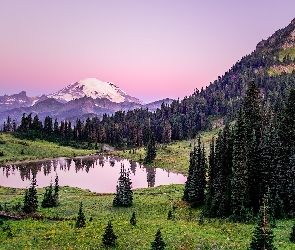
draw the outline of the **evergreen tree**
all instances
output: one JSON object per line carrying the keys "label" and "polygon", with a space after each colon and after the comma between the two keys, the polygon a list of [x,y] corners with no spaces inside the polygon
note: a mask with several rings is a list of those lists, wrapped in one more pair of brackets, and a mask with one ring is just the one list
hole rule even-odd
{"label": "evergreen tree", "polygon": [[44,195],[43,202],[42,200],[41,206],[44,208],[54,207],[55,205],[55,203],[53,195],[53,190],[52,183],[50,183],[50,186],[46,188]]}
{"label": "evergreen tree", "polygon": [[113,201],[113,206],[118,207],[128,207],[132,206],[133,198],[132,183],[130,179],[129,172],[126,171],[123,164],[121,166],[120,176],[118,180],[118,184],[116,187],[116,194]]}
{"label": "evergreen tree", "polygon": [[146,153],[145,160],[144,158],[145,163],[151,163],[156,157],[156,149],[155,138],[153,133],[150,133],[149,138],[147,145]]}
{"label": "evergreen tree", "polygon": [[132,214],[132,216],[130,220],[130,224],[132,225],[136,225],[136,215],[134,211]]}
{"label": "evergreen tree", "polygon": [[59,185],[58,181],[59,181],[57,173],[55,179],[54,192],[54,196],[53,194],[54,202],[54,206],[57,206],[59,203]]}
{"label": "evergreen tree", "polygon": [[279,189],[278,191],[280,196],[284,203],[285,208],[287,213],[291,215],[294,214],[294,208],[290,207],[289,198],[290,193],[285,191],[290,189],[290,184],[293,185],[294,178],[295,177],[289,174],[294,171],[292,166],[293,162],[292,157],[292,152],[295,147],[295,90],[293,87],[290,91],[289,95],[284,108],[282,110],[280,118],[279,129],[278,128],[279,134],[281,153],[281,161],[279,167]]}
{"label": "evergreen tree", "polygon": [[112,247],[116,246],[116,241],[117,237],[114,232],[113,229],[113,227],[111,221],[109,221],[107,226],[105,230],[105,231],[104,235],[103,233],[102,244],[107,247]]}
{"label": "evergreen tree", "polygon": [[248,217],[249,213],[249,175],[248,168],[246,164],[247,160],[246,155],[246,148],[245,144],[246,136],[246,130],[244,118],[244,114],[242,110],[240,110],[234,129],[233,140],[233,166],[231,182],[231,210],[232,220],[237,221],[246,221]]}
{"label": "evergreen tree", "polygon": [[206,177],[206,172],[207,168],[206,163],[204,147],[202,149],[201,147],[200,136],[198,139],[198,144],[191,153],[190,156],[190,162],[189,171],[184,191],[183,200],[188,202],[189,203],[191,207],[198,207],[203,205],[205,200]]}
{"label": "evergreen tree", "polygon": [[38,207],[38,200],[36,186],[37,186],[36,177],[34,173],[33,175],[31,185],[25,192],[24,200],[23,211],[28,214],[31,213],[35,213]]}
{"label": "evergreen tree", "polygon": [[260,90],[256,85],[254,82],[251,82],[247,90],[243,105],[244,115],[246,126],[246,140],[247,142],[251,142],[253,138],[253,133],[256,140],[256,143],[259,144],[261,137],[262,133],[262,118],[261,99]]}
{"label": "evergreen tree", "polygon": [[[58,177],[56,174],[55,183],[54,189],[53,191],[52,183],[50,183],[50,186],[46,188],[44,195],[43,201],[42,201],[41,205],[43,208],[56,207],[58,204],[58,196],[59,188],[58,181]],[[54,194],[53,192],[54,190]]]}
{"label": "evergreen tree", "polygon": [[155,236],[155,239],[151,244],[153,250],[164,250],[166,246],[166,244],[163,240],[162,235],[160,230],[159,228]]}
{"label": "evergreen tree", "polygon": [[276,249],[273,243],[273,238],[274,238],[272,230],[269,224],[268,216],[267,211],[267,206],[265,201],[262,208],[261,206],[261,211],[260,211],[258,224],[253,233],[252,241],[250,245],[249,250],[274,250]]}
{"label": "evergreen tree", "polygon": [[78,214],[78,218],[77,216],[75,227],[77,228],[81,228],[86,226],[86,220],[85,216],[83,212],[83,206],[81,201],[80,204]]}
{"label": "evergreen tree", "polygon": [[210,165],[208,175],[208,188],[206,201],[205,214],[210,217],[217,217],[221,218],[230,215],[230,202],[231,188],[230,181],[232,170],[232,148],[230,128],[227,122],[224,128],[221,132],[220,130],[218,137],[216,141],[215,152],[213,146],[211,146],[209,161]]}

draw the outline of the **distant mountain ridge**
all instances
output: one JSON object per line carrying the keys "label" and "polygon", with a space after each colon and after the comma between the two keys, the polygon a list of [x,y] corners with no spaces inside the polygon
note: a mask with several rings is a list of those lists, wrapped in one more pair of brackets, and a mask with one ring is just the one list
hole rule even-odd
{"label": "distant mountain ridge", "polygon": [[125,111],[142,108],[154,111],[158,108],[160,108],[163,102],[166,104],[170,104],[173,100],[168,98],[154,102],[149,104],[145,104],[137,98],[131,96],[111,82],[103,82],[94,78],[88,78],[69,85],[61,90],[49,95],[44,95],[36,97],[27,97],[25,90],[17,94],[0,96],[0,127],[9,116],[18,123],[24,113],[28,114],[32,113],[32,117],[37,114],[42,121],[47,116],[60,120],[69,119],[74,122],[77,118],[91,116],[89,117],[97,116],[101,118],[105,113],[110,115],[120,110]]}

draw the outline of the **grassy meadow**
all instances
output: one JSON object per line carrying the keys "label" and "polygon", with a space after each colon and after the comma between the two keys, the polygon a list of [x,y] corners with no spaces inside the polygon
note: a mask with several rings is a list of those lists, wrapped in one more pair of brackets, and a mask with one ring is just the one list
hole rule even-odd
{"label": "grassy meadow", "polygon": [[12,134],[8,133],[0,133],[0,154],[2,151],[4,155],[0,157],[0,164],[12,163],[13,162],[33,160],[44,159],[48,158],[69,157],[88,155],[95,152],[95,150],[89,150],[75,149],[73,148],[60,146],[55,143],[53,143],[36,139],[35,141],[26,140],[22,140],[13,136]]}
{"label": "grassy meadow", "polygon": [[[168,249],[246,249],[251,241],[252,232],[255,225],[251,224],[232,223],[226,220],[201,218],[199,210],[191,210],[181,199],[183,191],[183,185],[171,185],[145,189],[134,190],[134,205],[130,208],[116,208],[112,207],[113,194],[101,195],[76,188],[62,187],[60,193],[60,205],[55,208],[38,208],[37,213],[51,217],[63,217],[69,220],[59,221],[47,219],[41,220],[28,219],[22,220],[6,220],[2,219],[3,223],[0,229],[0,249],[104,249],[101,245],[103,234],[108,221],[112,221],[114,232],[118,236],[116,249],[151,249],[151,243],[154,239],[157,229],[161,229],[162,235]],[[274,230],[276,246],[280,249],[294,249],[294,244],[290,243],[288,239],[292,224],[292,220],[282,220],[277,222],[277,226]],[[1,205],[6,204],[6,210],[19,202],[22,202],[24,190],[8,188],[0,188]],[[83,210],[86,217],[86,228],[75,229],[75,219],[77,215],[80,201],[83,201]],[[133,212],[136,212],[137,225],[132,226],[129,221]],[[8,237],[6,229],[8,224],[11,229],[12,237]],[[172,210],[172,220],[167,220],[168,210]],[[38,189],[40,203],[44,189]]]}
{"label": "grassy meadow", "polygon": [[[0,249],[23,249],[102,249],[102,236],[109,220],[113,223],[114,232],[118,236],[116,249],[136,249],[140,250],[151,249],[151,243],[154,239],[157,229],[161,229],[162,235],[168,250],[205,249],[247,249],[250,243],[255,224],[232,223],[226,219],[208,219],[202,217],[199,209],[191,209],[181,200],[183,193],[184,185],[170,185],[144,189],[134,190],[133,206],[129,208],[116,208],[112,206],[114,194],[99,194],[86,190],[68,187],[61,187],[60,193],[59,206],[55,208],[44,208],[40,206],[44,192],[44,188],[38,189],[39,206],[37,213],[48,217],[48,219],[37,220],[31,218],[20,220],[0,218]],[[78,150],[67,147],[60,147],[55,144],[42,141],[29,141],[16,139],[10,134],[1,134],[0,152],[4,151],[4,156],[0,158],[1,162],[6,162],[36,159],[91,154],[92,150]],[[162,145],[158,145],[157,156],[155,161],[152,165],[180,173],[187,174],[189,159],[189,154],[196,140],[190,140]],[[6,188],[0,186],[0,200],[1,210],[13,212],[19,209],[19,204],[23,204],[24,189]],[[294,220],[279,220],[274,230],[275,242],[278,249],[295,249],[295,245],[289,241],[289,236]],[[116,151],[110,153],[137,161],[144,158],[145,153],[144,148],[134,150]],[[86,217],[86,228],[75,229],[75,218],[77,217],[80,201],[83,201],[83,210]],[[212,136],[217,137],[218,130],[200,134],[205,147],[208,153],[209,146]],[[133,212],[136,212],[137,225],[132,226],[129,221]],[[167,219],[169,210],[172,210],[172,219]],[[12,235],[10,237],[7,229],[9,225]],[[67,219],[62,221],[56,220],[57,217]],[[23,148],[25,154],[19,154]]]}
{"label": "grassy meadow", "polygon": [[[150,164],[152,166],[165,169],[170,171],[187,175],[189,164],[190,153],[193,149],[193,146],[198,143],[196,139],[185,141],[180,141],[174,142],[167,144],[157,144],[157,154],[154,162]],[[133,161],[142,162],[145,156],[145,150],[142,146],[142,148],[127,150],[118,150],[111,152],[107,152],[110,154],[133,160]],[[209,153],[209,148],[212,137],[217,137],[219,129],[214,130],[209,132],[204,132],[200,133],[201,143],[204,145],[207,156]]]}

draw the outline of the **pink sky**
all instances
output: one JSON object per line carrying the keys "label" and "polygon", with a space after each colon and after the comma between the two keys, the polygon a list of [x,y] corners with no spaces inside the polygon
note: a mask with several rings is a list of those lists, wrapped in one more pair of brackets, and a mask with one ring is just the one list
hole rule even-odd
{"label": "pink sky", "polygon": [[193,93],[194,89],[204,87],[221,75],[243,56],[253,51],[257,43],[273,34],[276,30],[287,26],[295,16],[295,0],[264,0],[256,1],[212,0],[208,1],[190,0],[181,1],[169,0],[89,0],[85,1],[81,0],[29,0],[25,1],[13,0],[0,0],[0,42],[0,95],[18,93],[24,89],[29,96],[53,93],[72,83],[88,77],[95,77],[103,81],[111,81],[129,94],[147,102],[158,100],[168,97],[181,99]]}

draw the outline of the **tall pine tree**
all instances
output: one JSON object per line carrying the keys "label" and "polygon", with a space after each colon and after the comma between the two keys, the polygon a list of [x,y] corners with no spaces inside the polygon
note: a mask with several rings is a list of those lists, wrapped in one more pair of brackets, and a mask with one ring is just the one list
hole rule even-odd
{"label": "tall pine tree", "polygon": [[31,186],[25,192],[24,200],[23,211],[28,214],[31,213],[35,213],[38,207],[38,200],[37,191],[36,189],[37,183],[35,174],[34,173],[32,177]]}
{"label": "tall pine tree", "polygon": [[203,205],[205,200],[206,177],[207,166],[206,161],[204,147],[203,148],[201,147],[200,136],[198,139],[198,144],[191,153],[190,156],[190,162],[189,171],[184,191],[183,200],[188,202],[189,203],[191,207],[198,207]]}

